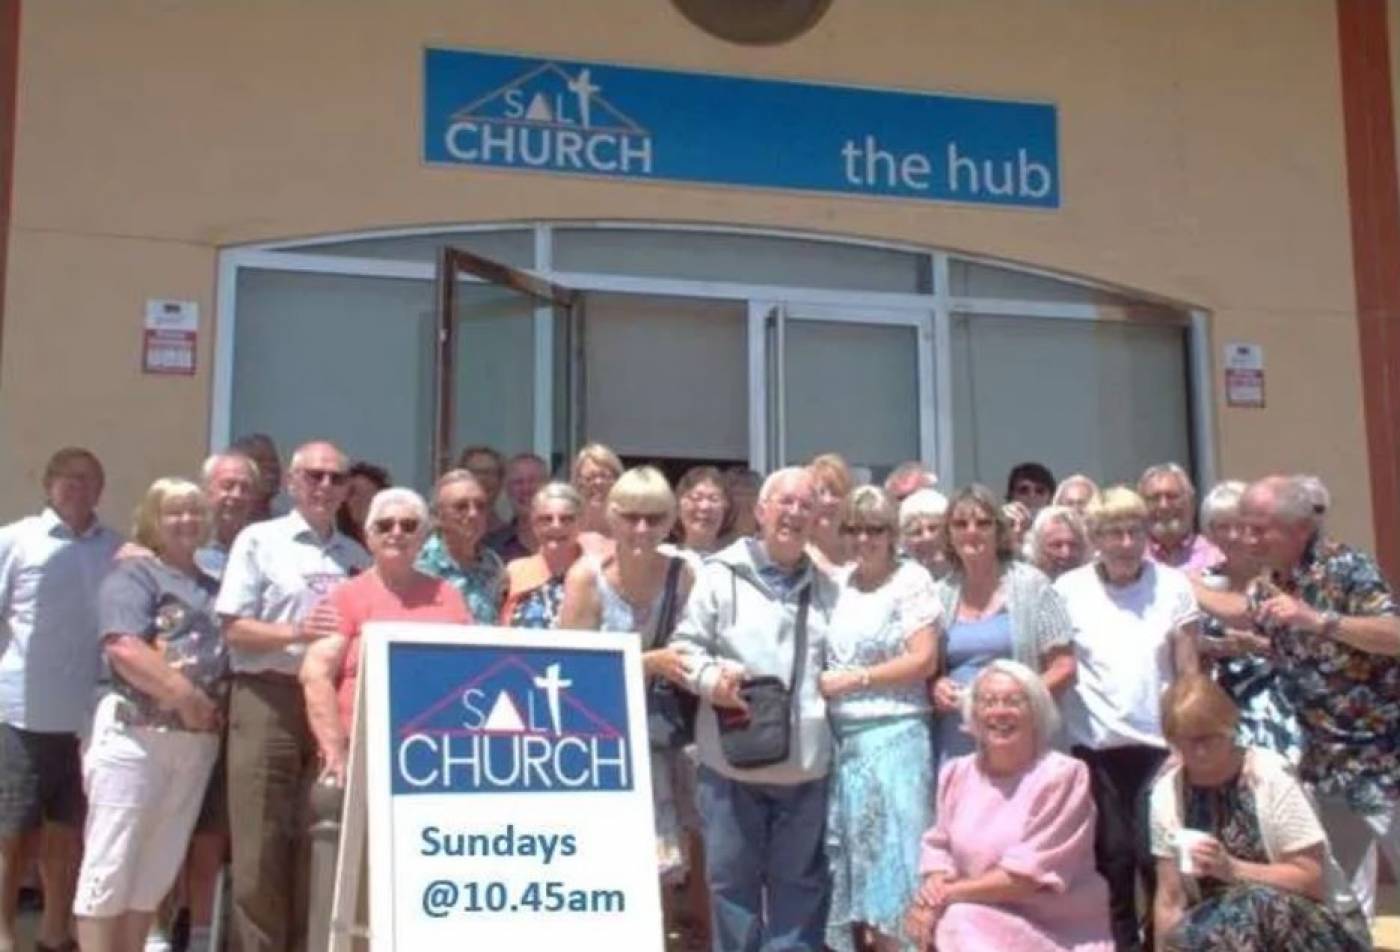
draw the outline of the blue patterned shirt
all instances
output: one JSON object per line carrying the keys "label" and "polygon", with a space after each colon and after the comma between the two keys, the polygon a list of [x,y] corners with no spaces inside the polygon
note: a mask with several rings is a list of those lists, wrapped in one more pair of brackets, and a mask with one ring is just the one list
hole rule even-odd
{"label": "blue patterned shirt", "polygon": [[461,567],[449,552],[440,534],[435,531],[425,543],[415,564],[418,570],[448,582],[460,591],[476,624],[493,625],[497,623],[506,584],[505,567],[500,557],[489,548],[479,545],[477,560],[469,566]]}

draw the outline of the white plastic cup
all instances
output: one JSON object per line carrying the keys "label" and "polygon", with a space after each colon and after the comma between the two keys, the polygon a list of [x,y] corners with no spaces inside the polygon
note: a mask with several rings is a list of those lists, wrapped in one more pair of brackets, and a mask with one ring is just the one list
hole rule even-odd
{"label": "white plastic cup", "polygon": [[1197,875],[1198,871],[1190,850],[1197,844],[1207,842],[1213,839],[1210,834],[1189,828],[1182,828],[1177,830],[1174,839],[1174,845],[1177,855],[1179,872],[1186,875]]}

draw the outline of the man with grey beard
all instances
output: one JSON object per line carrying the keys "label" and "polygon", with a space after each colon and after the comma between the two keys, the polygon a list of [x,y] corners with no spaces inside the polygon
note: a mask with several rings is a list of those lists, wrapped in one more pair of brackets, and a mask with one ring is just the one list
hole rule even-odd
{"label": "man with grey beard", "polygon": [[1147,505],[1149,513],[1148,532],[1149,536],[1148,555],[1153,561],[1179,569],[1193,575],[1201,572],[1223,560],[1223,555],[1205,536],[1197,532],[1195,518],[1196,496],[1194,485],[1185,470],[1173,461],[1152,466],[1145,470],[1138,483],[1138,493]]}

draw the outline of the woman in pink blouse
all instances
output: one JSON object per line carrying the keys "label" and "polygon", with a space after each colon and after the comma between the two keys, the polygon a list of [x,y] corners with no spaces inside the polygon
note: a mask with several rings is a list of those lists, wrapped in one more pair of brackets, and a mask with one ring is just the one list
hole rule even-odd
{"label": "woman in pink blouse", "polygon": [[940,772],[936,825],[924,835],[920,867],[924,880],[905,925],[921,948],[933,946],[940,952],[976,952],[997,948],[1022,952],[1112,952],[1106,883],[1095,870],[1093,846],[1096,814],[1090,792],[1088,771],[1081,762],[1048,749],[1060,718],[1042,679],[1023,664],[997,659],[981,671],[963,697],[963,721],[972,727],[977,752],[949,761]]}

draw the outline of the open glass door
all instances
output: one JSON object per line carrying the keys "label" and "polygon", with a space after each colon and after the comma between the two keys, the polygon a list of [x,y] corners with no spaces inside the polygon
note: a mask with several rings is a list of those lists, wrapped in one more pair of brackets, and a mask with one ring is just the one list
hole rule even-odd
{"label": "open glass door", "polygon": [[533,274],[455,247],[443,247],[438,255],[435,300],[436,336],[434,353],[435,407],[431,452],[433,472],[439,474],[451,466],[455,453],[466,445],[488,444],[508,455],[528,449],[559,460],[569,458],[578,443],[582,417],[581,349],[583,338],[583,297],[578,291],[548,282]]}
{"label": "open glass door", "polygon": [[761,347],[760,382],[765,412],[761,430],[753,432],[753,449],[768,470],[804,462],[822,452],[837,452],[878,482],[898,463],[917,458],[931,465],[936,457],[936,419],[933,382],[933,313],[912,309],[797,304],[757,301],[750,308],[750,342]]}

